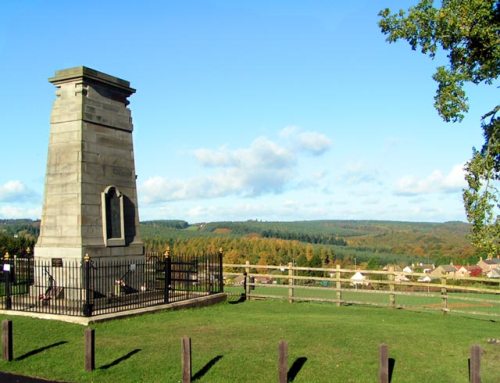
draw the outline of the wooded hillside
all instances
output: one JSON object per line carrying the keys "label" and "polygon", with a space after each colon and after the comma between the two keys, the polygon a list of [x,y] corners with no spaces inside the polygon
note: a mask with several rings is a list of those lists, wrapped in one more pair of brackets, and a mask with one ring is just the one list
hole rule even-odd
{"label": "wooded hillside", "polygon": [[[362,264],[369,268],[375,268],[388,263],[408,264],[417,262],[443,264],[452,261],[456,264],[472,264],[477,262],[479,255],[475,255],[467,239],[470,225],[460,222],[436,223],[420,223],[385,221],[360,221],[328,220],[285,222],[265,222],[252,220],[243,222],[216,222],[192,224],[182,220],[142,221],[140,229],[147,251],[164,252],[168,245],[173,251],[193,254],[224,249],[225,263],[239,263],[248,260],[252,263],[267,264],[284,264],[293,261],[300,266],[326,266],[338,263],[343,265]],[[0,220],[0,249],[1,253],[24,254],[26,246],[33,247],[39,232],[39,221],[23,220]]]}
{"label": "wooded hillside", "polygon": [[391,263],[432,262],[440,264],[452,261],[456,263],[476,263],[479,256],[474,256],[473,250],[467,239],[470,225],[459,222],[437,223],[419,223],[384,221],[327,221],[270,222],[253,221],[237,222],[216,222],[191,225],[186,223],[181,225],[184,229],[175,229],[171,221],[159,221],[143,222],[141,226],[142,235],[148,249],[162,252],[167,244],[179,251],[201,252],[205,249],[217,250],[220,246],[225,250],[225,262],[248,261],[272,264],[286,263],[293,260],[299,263],[310,262],[324,264],[338,263],[345,264],[365,262],[374,269],[382,264]]}

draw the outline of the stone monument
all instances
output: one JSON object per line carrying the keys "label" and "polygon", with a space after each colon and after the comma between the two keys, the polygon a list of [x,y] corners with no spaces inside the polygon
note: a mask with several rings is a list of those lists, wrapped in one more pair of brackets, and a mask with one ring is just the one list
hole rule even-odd
{"label": "stone monument", "polygon": [[35,259],[52,260],[52,265],[69,261],[81,261],[87,253],[91,259],[107,260],[128,259],[132,262],[142,257],[145,250],[138,231],[139,222],[132,134],[133,126],[127,98],[135,92],[128,81],[82,66],[58,71],[49,80],[57,88],[50,121],[50,136],[46,174],[44,200],[39,238],[35,248]]}

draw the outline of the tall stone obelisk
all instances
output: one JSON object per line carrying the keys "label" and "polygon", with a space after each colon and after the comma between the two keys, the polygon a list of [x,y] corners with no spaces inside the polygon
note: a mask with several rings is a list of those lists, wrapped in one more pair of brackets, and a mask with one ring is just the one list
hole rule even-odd
{"label": "tall stone obelisk", "polygon": [[60,261],[80,260],[87,254],[94,259],[132,259],[141,257],[145,250],[139,235],[139,222],[132,134],[133,126],[127,98],[135,91],[127,81],[83,66],[57,71],[49,81],[56,86],[56,98],[52,108],[49,146],[47,164],[44,201],[39,238],[35,248],[35,258]]}

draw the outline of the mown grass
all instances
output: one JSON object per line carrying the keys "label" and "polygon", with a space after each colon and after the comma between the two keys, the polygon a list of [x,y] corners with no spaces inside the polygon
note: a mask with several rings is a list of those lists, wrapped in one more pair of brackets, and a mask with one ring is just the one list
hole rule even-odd
{"label": "mown grass", "polygon": [[[497,319],[500,314],[500,294],[468,293],[448,292],[448,307],[450,311],[473,312],[478,315],[490,316],[495,315]],[[410,294],[406,294],[396,290],[395,295],[396,305],[415,310],[431,310],[440,311],[442,308],[442,300],[439,292],[431,291],[430,293],[422,292]],[[353,302],[385,306],[389,306],[390,302],[390,292],[386,290],[373,291],[360,288],[356,290],[350,287],[350,291],[342,291],[342,299],[347,302]],[[318,299],[333,300],[338,299],[334,288],[308,289],[294,288],[294,297],[306,299],[307,298]],[[269,286],[258,286],[251,291],[251,295],[273,296],[284,299],[288,297],[288,286],[284,286],[268,285]],[[241,286],[238,287],[225,287],[225,290],[234,295],[242,294],[243,290]]]}
{"label": "mown grass", "polygon": [[484,349],[481,366],[483,383],[497,382],[499,377],[500,345],[487,343],[489,338],[500,338],[500,326],[498,322],[434,313],[418,313],[401,310],[352,306],[339,308],[332,304],[308,303],[290,303],[278,301],[250,301],[237,304],[226,303],[206,308],[151,314],[96,324],[96,371],[89,373],[84,372],[83,339],[83,327],[64,323],[13,316],[16,360],[12,362],[0,361],[0,370],[71,382],[177,382],[181,381],[180,338],[185,335],[192,337],[193,359],[193,372],[200,382],[277,382],[277,349],[279,340],[284,339],[289,342],[289,365],[299,358],[305,362],[293,382],[377,382],[379,344],[388,343],[390,356],[396,360],[393,382],[468,382],[467,362],[471,345],[478,344]]}

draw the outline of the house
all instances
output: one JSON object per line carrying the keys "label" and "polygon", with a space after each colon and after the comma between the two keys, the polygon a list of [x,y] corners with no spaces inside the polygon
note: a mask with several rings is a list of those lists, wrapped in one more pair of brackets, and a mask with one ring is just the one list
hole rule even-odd
{"label": "house", "polygon": [[234,286],[243,286],[246,278],[244,275],[238,275],[233,279],[232,284]]}
{"label": "house", "polygon": [[475,265],[471,266],[459,266],[455,265],[456,271],[456,276],[463,277],[480,277],[482,274],[482,270],[479,266]]}
{"label": "house", "polygon": [[431,277],[427,275],[423,276],[419,278],[418,277],[418,282],[423,282],[428,283],[432,281]]}
{"label": "house", "polygon": [[456,276],[461,277],[469,277],[470,275],[468,269],[464,266],[455,265],[456,271]]}
{"label": "house", "polygon": [[466,267],[470,277],[481,277],[482,275],[482,268],[476,265],[471,265],[473,266],[468,266]]}
{"label": "house", "polygon": [[485,260],[481,257],[479,263],[478,261],[477,266],[481,267],[483,274],[487,274],[489,272],[493,269],[500,267],[500,257],[498,256],[495,258],[491,258],[493,257],[488,258]]}
{"label": "house", "polygon": [[383,271],[390,271],[388,270],[392,267],[394,272],[401,272],[402,270],[402,269],[399,265],[389,264],[383,267]]}
{"label": "house", "polygon": [[438,278],[446,276],[450,277],[454,277],[456,274],[457,269],[452,265],[440,265],[431,272],[430,275],[436,278]]}
{"label": "house", "polygon": [[433,264],[428,264],[420,262],[421,263],[416,264],[412,264],[413,268],[414,271],[419,272],[428,273],[433,272],[431,271],[435,269],[435,265]]}
{"label": "house", "polygon": [[368,284],[369,283],[365,281],[366,279],[366,277],[362,274],[360,272],[356,272],[350,279],[351,279],[351,285],[356,286],[367,286]]}
{"label": "house", "polygon": [[404,274],[397,274],[395,277],[395,282],[406,282],[410,280],[411,279],[407,278]]}
{"label": "house", "polygon": [[405,267],[404,267],[402,271],[406,273],[412,273],[413,271],[411,267],[407,266]]}
{"label": "house", "polygon": [[254,279],[254,283],[263,284],[272,284],[273,282],[272,278],[268,277],[266,277],[256,276]]}
{"label": "house", "polygon": [[485,275],[489,278],[496,278],[494,279],[500,278],[500,268],[494,268]]}

